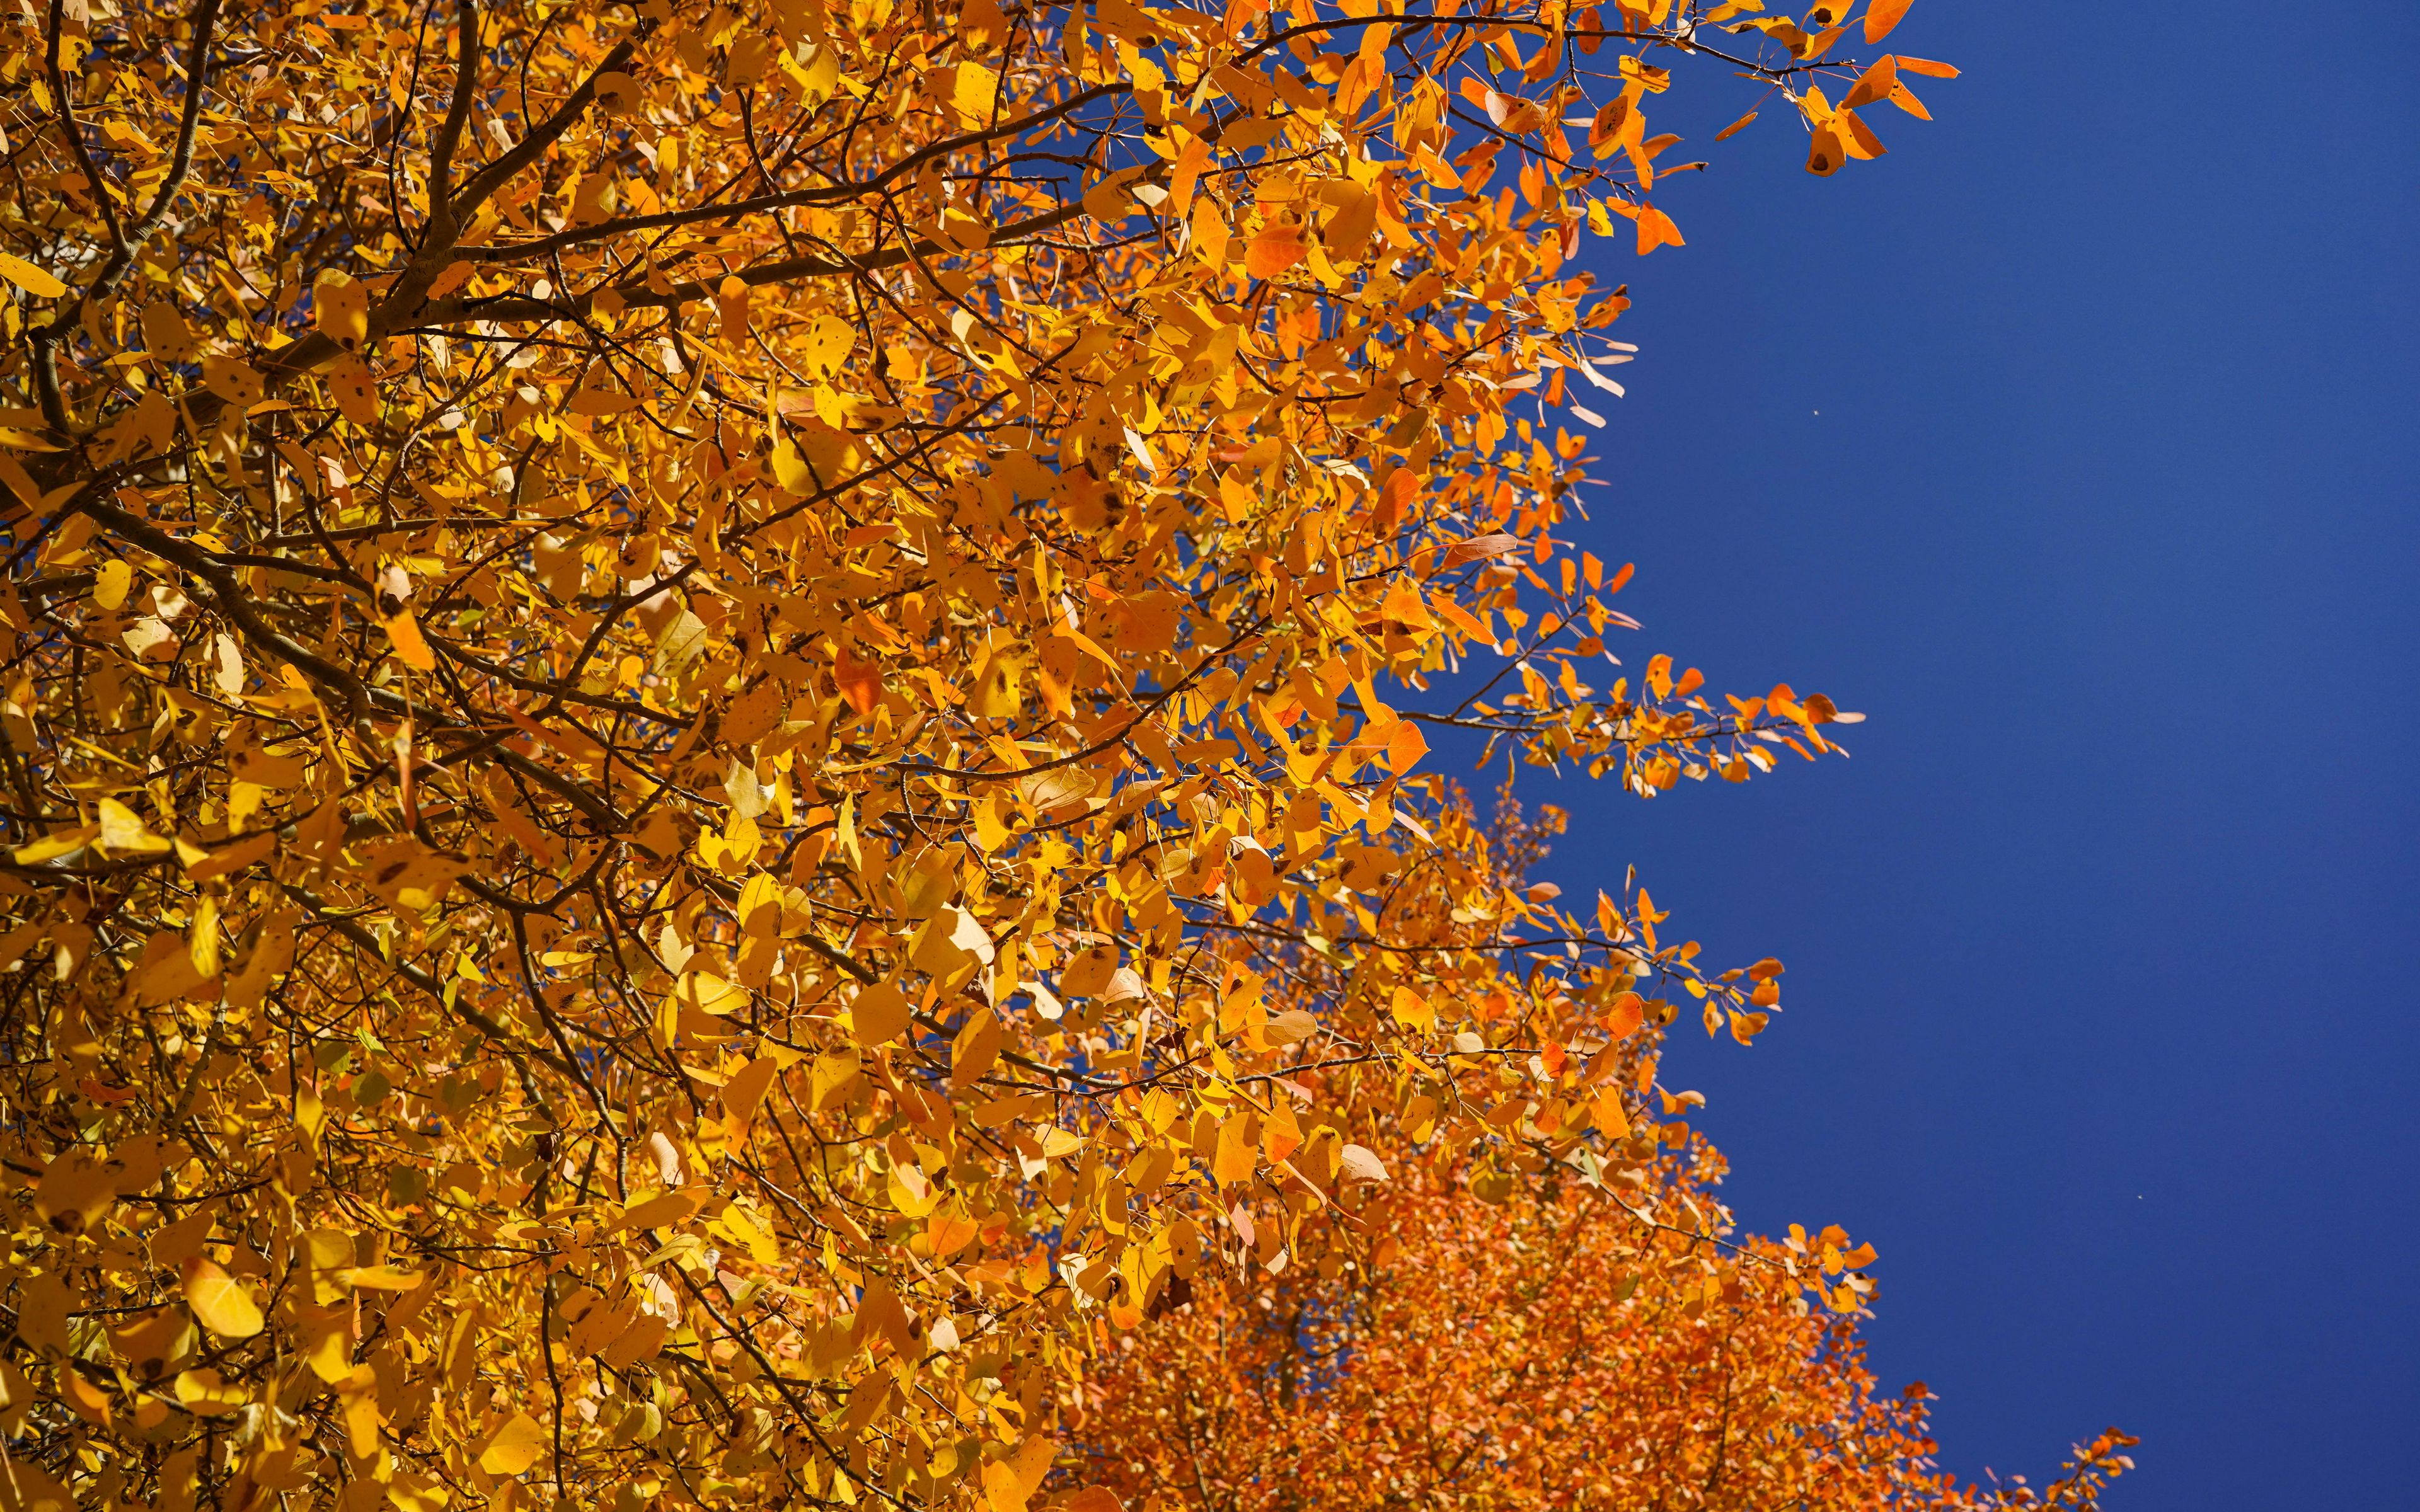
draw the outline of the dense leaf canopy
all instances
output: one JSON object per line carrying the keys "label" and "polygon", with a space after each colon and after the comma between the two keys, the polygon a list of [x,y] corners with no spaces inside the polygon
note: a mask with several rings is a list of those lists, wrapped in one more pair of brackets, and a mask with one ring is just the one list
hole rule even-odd
{"label": "dense leaf canopy", "polygon": [[[1747,1042],[1778,1005],[1778,962],[1720,969],[1626,881],[1574,907],[1524,877],[1538,832],[1485,823],[1420,764],[1440,727],[1642,795],[1825,754],[1845,714],[1788,687],[1717,702],[1666,656],[1606,664],[1624,578],[1567,539],[1624,296],[1577,268],[1584,238],[1677,246],[1661,96],[1687,85],[1803,121],[1817,173],[1882,150],[1858,114],[1949,68],[1871,52],[1904,5],[1780,19],[1749,3],[1188,8],[922,0],[617,5],[48,0],[0,18],[8,550],[0,1005],[13,1344],[0,1368],[11,1466],[0,1504],[209,1508],[970,1503],[1018,1512],[1052,1473],[1089,1362],[1205,1266],[1336,1254],[1398,1167],[1506,1194],[1547,1177],[1643,1191],[1693,1098],[1657,1083],[1655,1046],[1677,1014]],[[1778,1262],[1823,1307],[1853,1314],[1869,1286],[1839,1243]]]}
{"label": "dense leaf canopy", "polygon": [[1124,1335],[1088,1379],[1070,1421],[1086,1473],[1135,1504],[1233,1512],[1403,1507],[1807,1509],[2091,1507],[2133,1441],[2115,1433],[2081,1449],[2060,1476],[2037,1489],[2020,1475],[1984,1490],[1960,1487],[1932,1464],[1923,1385],[1885,1397],[1863,1363],[1853,1318],[1806,1308],[1792,1271],[1845,1241],[1838,1230],[1735,1243],[1713,1191],[1723,1163],[1695,1138],[1611,1189],[1582,1182],[1507,1185],[1476,1203],[1441,1170],[1405,1169],[1349,1244],[1271,1276],[1247,1266],[1197,1269],[1191,1298],[1161,1324]]}

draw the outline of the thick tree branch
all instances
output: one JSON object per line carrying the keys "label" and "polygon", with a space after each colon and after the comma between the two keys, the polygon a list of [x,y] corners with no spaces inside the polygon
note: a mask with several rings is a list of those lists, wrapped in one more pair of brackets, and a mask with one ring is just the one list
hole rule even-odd
{"label": "thick tree branch", "polygon": [[429,206],[429,239],[451,243],[457,230],[453,211],[452,165],[468,121],[478,77],[481,20],[475,0],[458,0],[457,78],[446,114],[431,144],[426,178]]}
{"label": "thick tree branch", "polygon": [[532,130],[525,138],[465,182],[451,207],[458,217],[474,212],[495,191],[539,159],[547,148],[580,120],[594,99],[597,79],[605,73],[624,70],[636,54],[636,38],[620,41],[579,85],[549,118]]}

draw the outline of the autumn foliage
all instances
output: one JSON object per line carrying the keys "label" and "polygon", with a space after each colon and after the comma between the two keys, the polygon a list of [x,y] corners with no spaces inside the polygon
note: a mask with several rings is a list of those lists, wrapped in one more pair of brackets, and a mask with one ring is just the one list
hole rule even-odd
{"label": "autumn foliage", "polygon": [[[1549,825],[1480,814],[1422,765],[1435,733],[1645,797],[1826,755],[1850,714],[1786,686],[1718,701],[1664,654],[1609,665],[1627,576],[1571,539],[1626,296],[1580,266],[1591,236],[1627,255],[1681,244],[1668,91],[1799,121],[1818,174],[1883,150],[1861,115],[1952,69],[1874,50],[1906,3],[1784,17],[1729,4],[1031,6],[985,0],[777,0],[766,5],[39,0],[0,17],[5,702],[0,705],[0,1211],[9,1218],[0,1512],[937,1504],[1178,1496],[1151,1412],[1218,1330],[1322,1310],[1353,1350],[1215,1461],[1241,1488],[1335,1416],[1361,1442],[1429,1372],[1461,1443],[1509,1431],[1511,1403],[1663,1438],[1585,1467],[1529,1426],[1463,1463],[1505,1498],[1679,1501],[1684,1484],[1927,1489],[1916,1409],[1872,1396],[1846,1333],[1870,1287],[1846,1237],[1731,1251],[1659,1045],[1676,1021],[1748,1043],[1779,1009],[1780,963],[1714,964],[1626,878],[1571,901],[1528,875]],[[1519,1335],[1582,1329],[1601,1362],[1504,1396]],[[1541,1319],[1526,1256],[1591,1255],[1586,1317]],[[1450,1361],[1441,1319],[1480,1308],[1487,1350]],[[1202,1384],[1204,1412],[1232,1407],[1264,1343]]]}
{"label": "autumn foliage", "polygon": [[1541,1185],[1479,1180],[1480,1201],[1446,1169],[1405,1172],[1316,1258],[1206,1267],[1163,1323],[1121,1335],[1089,1374],[1069,1418],[1085,1473],[1135,1505],[1238,1512],[1301,1507],[1483,1506],[1494,1508],[1986,1508],[2095,1506],[2101,1486],[2126,1467],[2122,1434],[2097,1440],[2048,1485],[1961,1486],[1932,1464],[1923,1386],[1885,1396],[1862,1360],[1852,1317],[1806,1307],[1797,1274],[1843,1236],[1794,1230],[1785,1242],[1737,1241],[1709,1187],[1722,1165],[1701,1139],[1632,1167],[1637,1185],[1571,1179]]}

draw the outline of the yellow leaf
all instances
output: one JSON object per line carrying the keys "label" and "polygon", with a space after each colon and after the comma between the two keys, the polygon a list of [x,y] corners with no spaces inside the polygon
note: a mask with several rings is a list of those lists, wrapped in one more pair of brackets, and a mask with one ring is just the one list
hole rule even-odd
{"label": "yellow leaf", "polygon": [[1435,1010],[1428,999],[1408,987],[1398,985],[1393,992],[1390,1006],[1393,1018],[1410,1027],[1423,1031],[1433,1029],[1435,1023]]}
{"label": "yellow leaf", "polygon": [[886,1177],[886,1189],[892,1205],[902,1213],[911,1218],[925,1216],[939,1204],[940,1194],[912,1162],[893,1165]]}
{"label": "yellow leaf", "polygon": [[989,118],[998,99],[1000,77],[996,70],[975,63],[961,63],[955,67],[951,85],[951,103],[962,124],[972,127]]}
{"label": "yellow leaf", "polygon": [[155,1231],[147,1242],[147,1249],[152,1263],[164,1267],[176,1267],[206,1242],[214,1220],[214,1212],[206,1207]]}
{"label": "yellow leaf", "polygon": [[54,833],[28,845],[17,848],[12,853],[12,857],[20,866],[30,866],[81,850],[100,835],[101,825],[89,825]]}
{"label": "yellow leaf", "polygon": [[1191,239],[1197,255],[1202,262],[1215,269],[1224,266],[1232,233],[1214,198],[1204,195],[1194,203],[1190,224]]}
{"label": "yellow leaf", "polygon": [[322,1316],[308,1320],[302,1331],[302,1352],[307,1366],[323,1381],[333,1386],[347,1380],[354,1367],[351,1358],[352,1342],[349,1309],[330,1309]]}
{"label": "yellow leaf", "polygon": [[217,1370],[203,1368],[180,1372],[175,1382],[175,1393],[180,1404],[199,1416],[225,1416],[240,1411],[248,1402],[248,1396],[242,1385],[225,1382]]}
{"label": "yellow leaf", "polygon": [[814,486],[814,481],[799,450],[790,439],[784,438],[776,443],[772,452],[771,460],[777,485],[787,494],[803,494],[808,492]]}
{"label": "yellow leaf", "polygon": [[972,967],[990,964],[996,950],[981,923],[967,910],[954,903],[945,905],[922,927],[911,953],[914,965],[937,978],[950,977]]}
{"label": "yellow leaf", "polygon": [[102,847],[114,855],[157,854],[171,849],[170,841],[148,830],[138,816],[116,799],[104,797],[98,803],[99,838]]}
{"label": "yellow leaf", "polygon": [[262,832],[214,851],[203,853],[198,859],[189,860],[186,865],[187,877],[195,882],[210,880],[246,867],[271,854],[277,839],[273,830]]}
{"label": "yellow leaf", "polygon": [[619,1222],[618,1227],[630,1230],[661,1227],[686,1222],[699,1211],[701,1198],[683,1192],[664,1192],[650,1197],[628,1209]]}
{"label": "yellow leaf", "polygon": [[364,360],[357,355],[349,354],[336,360],[327,371],[326,382],[341,414],[355,424],[365,426],[375,424],[380,413],[380,402],[374,375]]}
{"label": "yellow leaf", "polygon": [[527,1413],[517,1413],[491,1435],[481,1449],[478,1463],[482,1470],[496,1475],[518,1475],[525,1472],[535,1463],[547,1442],[546,1432],[540,1425]]}
{"label": "yellow leaf", "polygon": [[257,371],[240,360],[219,354],[203,356],[201,364],[206,387],[221,398],[241,409],[261,401],[265,392],[263,378]]}
{"label": "yellow leaf", "polygon": [[[22,1453],[12,1454],[0,1472],[0,1512],[77,1512],[76,1499],[65,1486]],[[15,1408],[21,1419],[24,1410],[21,1405]]]}
{"label": "yellow leaf", "polygon": [[115,610],[124,605],[131,588],[133,569],[124,560],[113,560],[103,564],[97,572],[93,594],[95,603],[101,609]]}
{"label": "yellow leaf", "polygon": [[584,416],[607,416],[629,411],[643,407],[644,401],[635,395],[614,389],[597,387],[584,387],[574,392],[566,407],[570,413]]}
{"label": "yellow leaf", "polygon": [[45,1223],[61,1233],[85,1232],[108,1211],[116,1197],[116,1169],[94,1149],[79,1145],[54,1158],[36,1188],[36,1211]]}
{"label": "yellow leaf", "polygon": [[318,329],[348,352],[358,351],[367,337],[368,287],[338,273],[326,276],[313,290],[313,313]]}
{"label": "yellow leaf", "polygon": [[424,1280],[423,1273],[403,1271],[388,1266],[353,1267],[343,1273],[343,1279],[355,1288],[387,1290],[409,1290],[418,1288]]}
{"label": "yellow leaf", "polygon": [[261,1332],[264,1321],[260,1309],[249,1292],[218,1265],[203,1257],[189,1257],[181,1266],[183,1295],[197,1319],[212,1333],[227,1338],[245,1338]]}
{"label": "yellow leaf", "polygon": [[188,928],[187,940],[189,960],[197,978],[206,981],[217,978],[221,968],[218,908],[216,897],[206,893],[197,903]]}
{"label": "yellow leaf", "polygon": [[10,254],[0,253],[0,276],[24,289],[38,298],[54,299],[67,293],[66,285],[57,279],[26,260]]}
{"label": "yellow leaf", "polygon": [[982,1478],[987,1512],[1023,1512],[1031,1498],[1047,1473],[1056,1447],[1055,1443],[1039,1436],[1027,1439],[1011,1458],[984,1465]]}
{"label": "yellow leaf", "polygon": [[829,378],[840,370],[857,343],[857,331],[849,323],[830,315],[823,315],[816,317],[807,328],[800,351],[802,364],[821,378]]}
{"label": "yellow leaf", "polygon": [[737,1012],[747,1006],[748,995],[745,990],[714,974],[706,972],[687,972],[680,977],[675,990],[675,999],[681,1005],[711,1016],[723,1017]]}
{"label": "yellow leaf", "polygon": [[1303,1010],[1289,1010],[1269,1019],[1263,1030],[1264,1038],[1273,1044],[1292,1043],[1307,1038],[1318,1031],[1319,1022],[1314,1015]]}

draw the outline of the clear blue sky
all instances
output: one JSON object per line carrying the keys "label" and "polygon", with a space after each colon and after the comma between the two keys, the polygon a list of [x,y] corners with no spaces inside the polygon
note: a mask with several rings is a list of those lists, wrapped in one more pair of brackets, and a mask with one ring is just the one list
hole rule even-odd
{"label": "clear blue sky", "polygon": [[1869,714],[1848,762],[1639,803],[1565,785],[1577,820],[1548,874],[1585,889],[1625,862],[1717,957],[1786,959],[1785,1014],[1754,1050],[1683,1044],[1677,1075],[1710,1093],[1707,1126],[1736,1165],[1729,1194],[1753,1227],[1839,1221],[1882,1251],[1874,1356],[1886,1381],[1931,1383],[1946,1464],[1963,1473],[2049,1470],[2067,1442],[2116,1422],[2145,1437],[2118,1512],[2414,1506],[2408,1449],[2420,1416],[2414,902],[2420,816],[2410,768],[2420,741],[2420,4],[2401,0],[2311,7],[2230,1],[2142,11],[1919,0],[1889,45],[1965,67],[1959,82],[1916,81],[1938,118],[1929,128],[1875,106],[1890,156],[1815,180],[1785,106],[1708,154],[1714,103],[1673,158],[1712,155],[1715,170],[1661,193],[1690,242],[1642,261],[1595,241],[1590,255],[1639,301],[1615,332],[1644,347],[1609,415],[1586,545],[1640,572],[1620,602],[1649,626],[1615,646],[1634,669],[1660,649],[1745,694],[1783,679]]}

